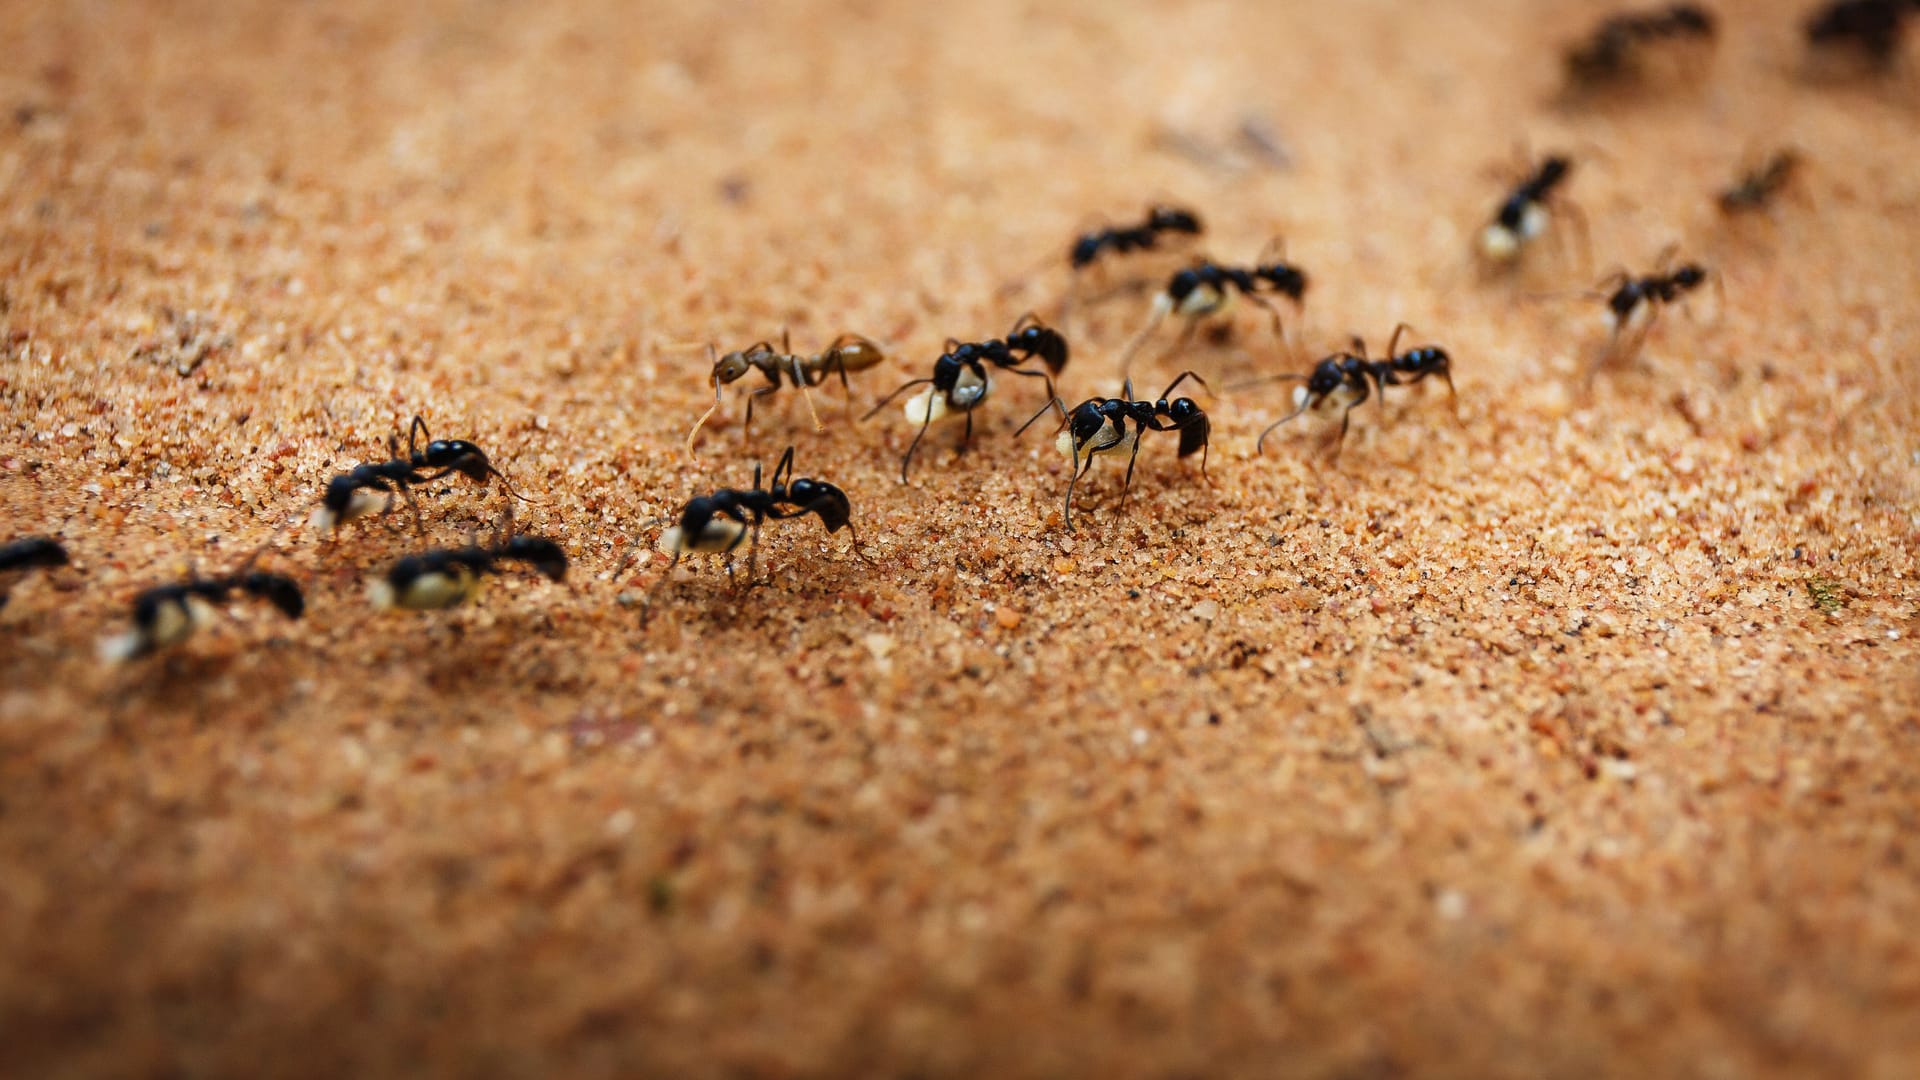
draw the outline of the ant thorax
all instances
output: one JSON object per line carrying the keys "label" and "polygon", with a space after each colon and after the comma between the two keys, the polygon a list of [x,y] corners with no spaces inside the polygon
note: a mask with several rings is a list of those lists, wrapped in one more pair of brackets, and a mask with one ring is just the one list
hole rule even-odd
{"label": "ant thorax", "polygon": [[748,526],[723,515],[714,515],[696,535],[690,537],[681,526],[675,525],[664,531],[657,542],[657,550],[671,555],[687,553],[718,554],[730,551],[737,547]]}
{"label": "ant thorax", "polygon": [[951,390],[943,392],[930,384],[924,392],[909,397],[904,404],[904,413],[907,423],[919,427],[968,411],[986,398],[991,390],[991,380],[972,368],[963,366]]}

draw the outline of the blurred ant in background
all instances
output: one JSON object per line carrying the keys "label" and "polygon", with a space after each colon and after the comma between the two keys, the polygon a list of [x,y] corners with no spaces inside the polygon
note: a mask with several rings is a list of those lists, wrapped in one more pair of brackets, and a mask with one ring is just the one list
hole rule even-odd
{"label": "blurred ant in background", "polygon": [[[687,437],[687,453],[692,456],[695,437],[721,403],[721,388],[758,369],[771,384],[749,391],[742,438],[749,434],[755,399],[779,391],[784,376],[802,392],[817,432],[825,430],[815,408],[810,389],[823,383],[830,375],[837,374],[851,399],[848,373],[872,368],[886,359],[881,347],[859,334],[842,334],[820,353],[812,355],[791,354],[788,336],[784,331],[779,351],[764,341],[714,360],[709,380],[714,389],[715,403],[699,418]],[[709,344],[710,357],[717,351]]]}
{"label": "blurred ant in background", "polygon": [[477,597],[483,590],[486,575],[500,573],[503,562],[523,562],[553,583],[563,581],[568,568],[567,556],[556,542],[541,537],[514,535],[510,510],[496,529],[492,542],[484,547],[473,541],[463,548],[433,550],[401,558],[368,589],[373,606],[380,609],[435,610],[453,608]]}
{"label": "blurred ant in background", "polygon": [[1169,314],[1177,313],[1186,319],[1177,342],[1157,359],[1165,363],[1181,354],[1203,320],[1224,315],[1230,310],[1236,293],[1269,313],[1276,338],[1288,345],[1281,314],[1269,296],[1286,297],[1299,312],[1310,281],[1304,270],[1284,260],[1284,245],[1276,241],[1267,246],[1277,257],[1268,262],[1265,253],[1251,268],[1225,266],[1204,258],[1172,274],[1164,290],[1154,298],[1148,322],[1124,349],[1121,360],[1121,372],[1124,378],[1135,355]]}
{"label": "blurred ant in background", "polygon": [[1711,12],[1691,3],[1678,3],[1664,9],[1618,14],[1603,20],[1586,39],[1566,51],[1565,62],[1569,93],[1592,92],[1623,86],[1644,75],[1650,46],[1659,42],[1712,44],[1717,24]]}
{"label": "blurred ant in background", "polygon": [[25,537],[0,546],[0,609],[5,607],[11,587],[29,571],[35,569],[51,569],[68,565],[70,560],[64,547],[55,540],[45,537]]}
{"label": "blurred ant in background", "polygon": [[1601,355],[1601,364],[1630,359],[1637,355],[1663,307],[1686,299],[1686,295],[1712,280],[1718,288],[1718,278],[1698,263],[1689,262],[1668,270],[1678,249],[1670,245],[1662,252],[1653,274],[1634,276],[1624,271],[1616,271],[1600,283],[1600,291],[1589,293],[1590,297],[1604,299],[1610,338]]}
{"label": "blurred ant in background", "polygon": [[[918,425],[918,430],[902,460],[901,481],[906,484],[910,462],[929,425],[957,413],[965,415],[966,425],[959,452],[964,453],[971,441],[973,410],[988,396],[991,386],[987,365],[1020,375],[1043,379],[1049,403],[1018,430],[1022,431],[1049,409],[1064,412],[1052,379],[1063,371],[1070,355],[1066,338],[1030,313],[1021,317],[1005,338],[964,344],[950,338],[930,377],[910,380],[882,399],[862,419],[869,419],[902,393],[915,386],[927,385],[928,389],[907,399],[904,412],[907,423]],[[1030,359],[1039,359],[1047,371],[1023,370],[1020,365]]]}
{"label": "blurred ant in background", "polygon": [[1497,269],[1515,266],[1529,245],[1549,229],[1554,209],[1564,210],[1569,219],[1578,227],[1583,264],[1589,256],[1590,244],[1588,225],[1584,213],[1562,193],[1573,164],[1568,157],[1556,154],[1545,157],[1535,169],[1516,185],[1500,205],[1492,219],[1479,233],[1476,247],[1484,265]]}
{"label": "blurred ant in background", "polygon": [[1140,435],[1149,430],[1180,432],[1178,456],[1184,459],[1196,451],[1202,454],[1202,473],[1205,478],[1211,421],[1195,400],[1185,397],[1169,401],[1171,393],[1188,378],[1206,389],[1206,383],[1196,372],[1186,371],[1176,378],[1156,400],[1134,400],[1131,380],[1125,381],[1120,398],[1090,398],[1074,408],[1067,417],[1056,443],[1072,464],[1065,506],[1065,527],[1072,529],[1071,510],[1074,485],[1091,468],[1096,455],[1124,451],[1129,454],[1121,504],[1124,509],[1138,452]]}
{"label": "blurred ant in background", "polygon": [[1783,190],[1787,188],[1801,170],[1802,160],[1798,152],[1790,148],[1778,151],[1762,165],[1749,171],[1720,193],[1717,200],[1722,213],[1735,214],[1764,209]]}
{"label": "blurred ant in background", "polygon": [[304,600],[300,585],[288,576],[251,570],[253,564],[266,547],[256,550],[231,574],[206,579],[192,573],[185,582],[150,588],[137,595],[132,606],[132,629],[101,642],[100,656],[108,662],[128,661],[181,643],[213,621],[217,605],[227,604],[236,592],[266,600],[290,619],[298,619],[304,611]]}

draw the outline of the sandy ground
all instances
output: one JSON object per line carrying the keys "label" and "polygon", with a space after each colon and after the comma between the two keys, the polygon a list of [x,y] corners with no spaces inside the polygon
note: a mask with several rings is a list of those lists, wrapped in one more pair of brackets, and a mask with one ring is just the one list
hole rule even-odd
{"label": "sandy ground", "polygon": [[[0,5],[0,400],[0,535],[57,534],[76,565],[22,582],[0,619],[0,1037],[16,1075],[741,1075],[1912,1076],[1920,1056],[1919,426],[1919,92],[1912,65],[1877,83],[1811,83],[1799,75],[1798,4],[1743,3],[1708,64],[1644,99],[1556,108],[1557,52],[1595,10],[1518,1],[1435,5],[782,4]],[[1040,394],[1003,381],[964,459],[936,428],[903,488],[898,412],[856,425],[828,390],[819,435],[790,396],[767,399],[746,444],[732,396],[689,459],[679,445],[707,397],[704,344],[867,333],[895,355],[855,381],[857,407],[929,369],[944,339],[991,337],[1066,288],[1059,257],[1075,231],[1162,198],[1194,205],[1212,228],[1198,249],[1241,262],[1277,233],[1313,278],[1301,334],[1313,354],[1409,320],[1457,360],[1459,422],[1436,386],[1367,405],[1335,462],[1320,424],[1289,424],[1255,457],[1252,437],[1287,406],[1284,386],[1212,396],[1211,485],[1157,436],[1121,509],[1118,466],[1097,466],[1064,530],[1065,464],[1044,432],[1011,437]],[[401,554],[487,529],[503,499],[461,483],[423,496],[428,535],[363,524],[325,545],[300,528],[329,474],[371,457],[417,411],[442,435],[478,440],[530,498],[517,521],[573,554],[567,585],[509,575],[476,607],[432,616],[375,613],[364,583]],[[660,576],[659,519],[793,442],[801,469],[846,489],[871,566],[811,520],[768,528],[759,587],[734,591],[705,559],[677,571],[644,629],[635,602]],[[309,614],[292,624],[257,604],[170,656],[111,670],[92,655],[140,587],[230,566],[277,534],[269,564],[307,583]],[[1481,281],[1465,255],[1527,145],[1572,152],[1593,254],[1541,252],[1517,280]],[[1670,242],[1722,272],[1726,296],[1665,317],[1640,358],[1580,387],[1602,331],[1584,289],[1615,264],[1645,269]],[[1065,396],[1107,393],[1146,298],[1123,290],[1075,317]],[[1755,156],[1792,142],[1810,162],[1800,194],[1748,222],[1722,221],[1710,196]],[[1298,367],[1245,312],[1233,339],[1186,355],[1216,385]],[[1118,266],[1110,284],[1180,265],[1173,253]]]}

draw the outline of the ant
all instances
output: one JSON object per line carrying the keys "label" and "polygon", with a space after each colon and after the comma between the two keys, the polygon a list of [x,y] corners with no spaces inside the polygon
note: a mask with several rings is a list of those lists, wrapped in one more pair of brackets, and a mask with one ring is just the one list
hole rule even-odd
{"label": "ant", "polygon": [[1561,155],[1550,155],[1542,160],[1535,170],[1515,186],[1498,208],[1493,218],[1481,231],[1478,238],[1478,252],[1488,263],[1509,266],[1517,262],[1527,244],[1545,232],[1551,220],[1551,211],[1556,204],[1564,208],[1578,227],[1583,249],[1589,244],[1587,223],[1584,215],[1572,201],[1555,195],[1565,183],[1572,166],[1571,159]]}
{"label": "ant", "polygon": [[1182,353],[1203,319],[1224,314],[1230,310],[1235,291],[1270,314],[1276,337],[1286,342],[1280,311],[1265,294],[1276,294],[1288,298],[1298,312],[1310,281],[1304,270],[1285,261],[1283,250],[1273,262],[1258,262],[1248,269],[1224,266],[1203,258],[1172,274],[1164,291],[1155,297],[1148,322],[1127,346],[1120,361],[1123,375],[1128,371],[1132,358],[1168,315],[1176,312],[1187,319],[1179,339],[1159,360],[1164,363]]}
{"label": "ant", "polygon": [[[987,364],[1018,375],[1042,378],[1046,388],[1049,403],[1018,429],[1016,436],[1051,408],[1065,415],[1052,379],[1063,371],[1069,357],[1069,346],[1065,337],[1030,313],[1022,316],[1004,338],[964,344],[949,338],[929,377],[911,380],[880,400],[862,419],[869,419],[902,393],[915,386],[929,384],[928,389],[909,398],[905,404],[905,420],[920,427],[902,460],[901,481],[906,484],[911,460],[930,424],[958,412],[965,415],[966,427],[959,452],[964,453],[971,441],[973,411],[991,390]],[[1018,366],[1030,359],[1039,359],[1047,371],[1026,370]]]}
{"label": "ant", "polygon": [[17,579],[33,569],[50,569],[68,565],[70,560],[65,548],[55,540],[45,537],[25,537],[0,546],[0,609],[5,607],[11,587]]}
{"label": "ant", "polygon": [[128,661],[182,643],[213,619],[215,606],[227,603],[235,591],[267,601],[291,619],[298,619],[305,609],[301,587],[290,577],[251,569],[264,547],[255,551],[231,574],[205,579],[191,573],[185,582],[149,588],[136,596],[132,610],[133,628],[101,643],[100,656],[108,662]]}
{"label": "ant", "polygon": [[383,578],[370,585],[369,594],[374,606],[383,610],[396,607],[416,611],[448,609],[476,598],[483,591],[486,575],[500,573],[502,562],[523,562],[555,584],[564,580],[569,564],[563,549],[555,542],[545,538],[513,534],[510,510],[488,546],[470,542],[465,548],[433,550],[399,559]]}
{"label": "ant", "polygon": [[1410,326],[1403,322],[1396,326],[1383,359],[1369,360],[1366,344],[1358,336],[1352,339],[1353,350],[1324,357],[1306,377],[1295,374],[1281,375],[1273,378],[1304,382],[1294,393],[1295,410],[1264,429],[1256,442],[1256,453],[1264,453],[1264,440],[1277,428],[1307,411],[1322,413],[1341,407],[1341,426],[1335,444],[1336,458],[1349,426],[1351,412],[1377,392],[1384,408],[1384,388],[1412,384],[1434,375],[1446,382],[1451,400],[1457,404],[1457,395],[1451,375],[1451,359],[1446,350],[1435,345],[1418,346],[1398,354],[1397,343]]}
{"label": "ant", "polygon": [[1732,214],[1762,209],[1783,189],[1791,182],[1801,165],[1801,156],[1790,148],[1779,151],[1763,165],[1748,172],[1733,185],[1720,193],[1718,204],[1723,213]]}
{"label": "ant", "polygon": [[[802,391],[817,432],[825,430],[814,407],[811,388],[824,382],[832,374],[837,373],[850,397],[848,373],[875,367],[885,359],[883,350],[872,341],[858,334],[841,334],[822,352],[811,356],[793,354],[785,331],[778,352],[766,340],[714,360],[709,380],[715,391],[715,402],[698,420],[687,437],[687,451],[691,457],[696,435],[720,404],[722,387],[758,369],[772,384],[749,391],[743,433],[750,431],[755,399],[780,390],[783,375]],[[709,344],[710,358],[717,351]]]}
{"label": "ant", "polygon": [[1694,4],[1677,2],[1666,9],[1618,14],[1604,20],[1585,41],[1565,52],[1565,63],[1570,87],[1596,89],[1628,81],[1639,73],[1640,54],[1647,43],[1660,40],[1675,41],[1691,39],[1711,42],[1716,31],[1716,21],[1712,13]]}
{"label": "ant", "polygon": [[1913,0],[1836,0],[1809,18],[1804,29],[1810,45],[1825,50],[1852,50],[1872,67],[1883,70],[1890,67],[1897,53],[1907,14],[1919,5]]}
{"label": "ant", "polygon": [[[491,477],[498,477],[510,495],[524,500],[476,444],[463,440],[433,440],[421,415],[414,416],[409,431],[406,456],[401,456],[396,435],[388,435],[389,461],[360,464],[349,472],[337,474],[330,480],[321,504],[313,513],[310,524],[323,532],[377,512],[383,515],[392,510],[395,492],[405,497],[412,510],[417,532],[422,532],[419,509],[411,488],[457,472],[484,486]],[[375,491],[388,493],[384,502],[375,495]],[[427,442],[424,451],[418,447],[422,438]],[[429,475],[423,469],[441,470]]]}
{"label": "ant", "polygon": [[[1608,322],[1612,337],[1604,358],[1629,358],[1637,354],[1662,307],[1680,300],[1710,280],[1709,272],[1698,263],[1686,263],[1673,270],[1667,270],[1677,249],[1669,247],[1661,254],[1655,273],[1637,277],[1618,270],[1601,282],[1599,291],[1588,295],[1605,300]],[[1631,345],[1622,351],[1620,344],[1623,333],[1631,333]]]}
{"label": "ant", "polygon": [[663,531],[657,542],[657,549],[672,555],[670,563],[648,592],[641,621],[648,619],[654,593],[667,581],[683,554],[724,554],[730,586],[734,581],[732,554],[745,539],[749,546],[748,580],[751,585],[756,571],[758,535],[763,522],[818,515],[830,535],[846,527],[857,555],[867,558],[860,550],[857,532],[852,524],[850,500],[840,488],[822,480],[792,477],[794,448],[790,445],[777,463],[768,486],[761,487],[762,467],[756,462],[750,489],[723,489],[688,500],[679,511],[678,523]]}
{"label": "ant", "polygon": [[1085,233],[1077,239],[1070,250],[1070,266],[1078,272],[1096,261],[1105,250],[1112,250],[1116,255],[1155,248],[1160,235],[1170,233],[1198,235],[1203,232],[1202,222],[1193,211],[1162,204],[1150,207],[1145,221],[1138,225],[1127,227],[1110,227]]}
{"label": "ant", "polygon": [[1170,394],[1183,382],[1191,379],[1205,390],[1206,382],[1190,369],[1176,378],[1156,400],[1134,400],[1131,379],[1125,381],[1120,398],[1090,398],[1072,409],[1056,442],[1073,464],[1065,506],[1066,528],[1072,530],[1071,511],[1073,491],[1078,479],[1089,471],[1096,455],[1126,450],[1129,455],[1121,505],[1125,505],[1138,452],[1140,435],[1147,430],[1180,432],[1178,456],[1184,459],[1197,451],[1202,453],[1202,473],[1205,478],[1211,421],[1196,401],[1187,397],[1169,401]]}

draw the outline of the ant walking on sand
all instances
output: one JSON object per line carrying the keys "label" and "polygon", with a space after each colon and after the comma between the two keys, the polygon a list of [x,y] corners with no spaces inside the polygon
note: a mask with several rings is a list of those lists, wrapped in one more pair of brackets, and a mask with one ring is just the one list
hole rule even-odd
{"label": "ant walking on sand", "polygon": [[1872,68],[1884,71],[1891,66],[1900,46],[1906,17],[1920,7],[1916,0],[1836,0],[1809,17],[1805,27],[1808,43],[1816,49],[1831,54],[1852,53]]}
{"label": "ant walking on sand", "polygon": [[[910,380],[878,402],[862,419],[870,418],[903,392],[924,384],[928,389],[907,399],[904,410],[906,421],[919,429],[902,459],[901,480],[906,483],[911,460],[930,424],[958,413],[965,415],[966,425],[959,452],[964,453],[971,441],[973,411],[987,396],[991,387],[988,365],[1023,376],[1042,378],[1049,403],[1017,431],[1023,431],[1049,409],[1063,412],[1052,378],[1060,374],[1069,359],[1069,346],[1065,337],[1030,313],[1021,317],[1005,338],[964,344],[950,338],[930,377]],[[1026,370],[1019,366],[1030,359],[1039,359],[1047,371]]]}
{"label": "ant walking on sand", "polygon": [[403,557],[369,587],[370,600],[377,609],[399,608],[418,611],[448,609],[475,599],[483,590],[486,576],[500,573],[504,562],[522,562],[552,582],[563,582],[569,562],[562,548],[550,539],[514,534],[510,509],[487,546],[472,542],[462,548],[433,550]]}
{"label": "ant walking on sand", "polygon": [[761,487],[762,469],[757,462],[749,489],[724,489],[688,500],[679,511],[677,523],[661,533],[657,549],[671,554],[671,561],[648,592],[641,617],[644,625],[650,611],[653,597],[670,576],[683,554],[725,555],[729,584],[734,582],[732,553],[745,541],[749,547],[748,581],[752,584],[756,571],[758,535],[763,522],[818,515],[830,535],[846,527],[857,555],[864,559],[852,521],[850,501],[843,491],[831,483],[811,478],[792,478],[794,448],[790,445],[777,463],[768,487]]}
{"label": "ant walking on sand", "polygon": [[0,609],[5,607],[12,585],[29,571],[35,569],[51,569],[68,565],[69,557],[63,546],[53,539],[45,537],[25,537],[0,546]]}
{"label": "ant walking on sand", "polygon": [[[742,351],[731,352],[714,360],[710,376],[715,398],[714,404],[700,417],[687,437],[687,453],[692,456],[695,436],[721,403],[723,385],[733,383],[757,368],[771,383],[748,392],[743,437],[750,431],[755,399],[781,390],[783,375],[802,393],[817,431],[825,431],[815,408],[810,388],[824,383],[829,376],[837,373],[850,398],[849,373],[874,367],[886,359],[883,350],[871,340],[858,334],[842,334],[820,353],[812,355],[791,354],[788,336],[784,330],[780,349],[776,351],[769,342],[759,342]],[[708,349],[711,357],[716,351],[710,343]]]}
{"label": "ant walking on sand", "polygon": [[1656,42],[1712,42],[1716,31],[1716,21],[1712,13],[1692,3],[1677,3],[1663,9],[1618,14],[1603,20],[1587,39],[1566,51],[1565,64],[1570,89],[1594,91],[1627,83],[1641,74],[1647,46]]}
{"label": "ant walking on sand", "polygon": [[1069,250],[1069,262],[1072,274],[1072,281],[1060,313],[1061,321],[1065,322],[1079,294],[1082,273],[1109,251],[1117,256],[1139,251],[1156,250],[1162,237],[1170,235],[1198,236],[1205,230],[1200,219],[1192,210],[1157,203],[1149,208],[1145,220],[1134,226],[1111,226],[1084,233],[1077,238]]}
{"label": "ant walking on sand", "polygon": [[109,662],[128,661],[183,642],[214,619],[216,606],[226,604],[236,592],[268,601],[290,619],[298,619],[304,611],[304,598],[298,583],[288,576],[252,570],[252,565],[265,548],[257,549],[231,574],[206,579],[191,573],[185,582],[149,588],[136,596],[132,610],[132,629],[101,642],[100,657]]}
{"label": "ant walking on sand", "polygon": [[1384,408],[1384,388],[1412,384],[1434,375],[1445,381],[1452,401],[1458,400],[1451,374],[1451,357],[1444,348],[1430,345],[1417,346],[1404,353],[1396,352],[1399,339],[1410,327],[1404,322],[1396,326],[1383,359],[1370,361],[1364,340],[1354,337],[1352,352],[1337,353],[1322,359],[1308,375],[1279,375],[1274,379],[1303,381],[1294,394],[1295,409],[1263,430],[1256,444],[1257,453],[1264,453],[1264,440],[1277,428],[1307,411],[1322,415],[1341,409],[1341,424],[1333,453],[1337,457],[1349,427],[1351,411],[1377,392]]}
{"label": "ant walking on sand", "polygon": [[1280,310],[1268,297],[1273,294],[1289,299],[1298,313],[1310,281],[1305,271],[1285,261],[1283,246],[1268,245],[1279,256],[1272,261],[1260,261],[1250,268],[1227,267],[1203,258],[1172,275],[1165,289],[1154,299],[1147,324],[1124,349],[1121,362],[1123,377],[1129,371],[1132,358],[1170,313],[1178,313],[1186,319],[1179,340],[1157,360],[1164,363],[1178,356],[1185,348],[1204,319],[1223,315],[1230,310],[1236,293],[1270,313],[1276,338],[1286,342]]}
{"label": "ant walking on sand", "polygon": [[[1624,271],[1617,271],[1602,281],[1598,291],[1588,294],[1594,298],[1604,298],[1611,337],[1601,361],[1629,359],[1637,355],[1653,325],[1661,308],[1684,299],[1686,295],[1711,280],[1719,281],[1698,263],[1688,262],[1668,271],[1677,249],[1671,246],[1663,251],[1652,274],[1635,277]],[[1630,343],[1623,348],[1623,338]]]}
{"label": "ant walking on sand", "polygon": [[1572,161],[1563,155],[1550,155],[1512,189],[1478,237],[1477,250],[1486,263],[1498,267],[1514,266],[1528,245],[1548,230],[1554,208],[1564,209],[1577,227],[1584,253],[1590,243],[1586,218],[1576,205],[1560,193],[1571,170]]}
{"label": "ant walking on sand", "polygon": [[[491,477],[498,477],[510,496],[525,501],[476,444],[465,440],[434,440],[422,417],[416,414],[410,426],[406,454],[400,454],[396,435],[388,435],[389,461],[362,464],[345,473],[336,474],[329,482],[321,504],[314,512],[309,523],[317,530],[330,530],[371,514],[385,515],[393,509],[395,493],[404,497],[412,510],[417,532],[423,532],[418,505],[411,488],[457,472],[485,487]],[[427,442],[423,451],[418,442],[423,439]],[[375,492],[387,493],[384,501]],[[426,469],[440,470],[429,474]]]}
{"label": "ant walking on sand", "polygon": [[1718,204],[1723,213],[1733,214],[1763,209],[1783,190],[1791,183],[1801,167],[1801,157],[1797,151],[1789,148],[1777,152],[1763,164],[1745,174],[1718,196]]}
{"label": "ant walking on sand", "polygon": [[1089,398],[1069,412],[1056,444],[1073,464],[1065,504],[1065,527],[1072,529],[1071,511],[1073,492],[1078,479],[1089,471],[1097,455],[1122,451],[1129,453],[1121,505],[1124,509],[1138,452],[1140,436],[1146,431],[1180,431],[1178,456],[1183,459],[1198,451],[1202,454],[1202,474],[1205,479],[1211,422],[1203,409],[1191,398],[1168,399],[1181,383],[1190,379],[1205,389],[1207,383],[1194,371],[1185,371],[1155,400],[1134,400],[1131,380],[1125,381],[1120,398]]}

